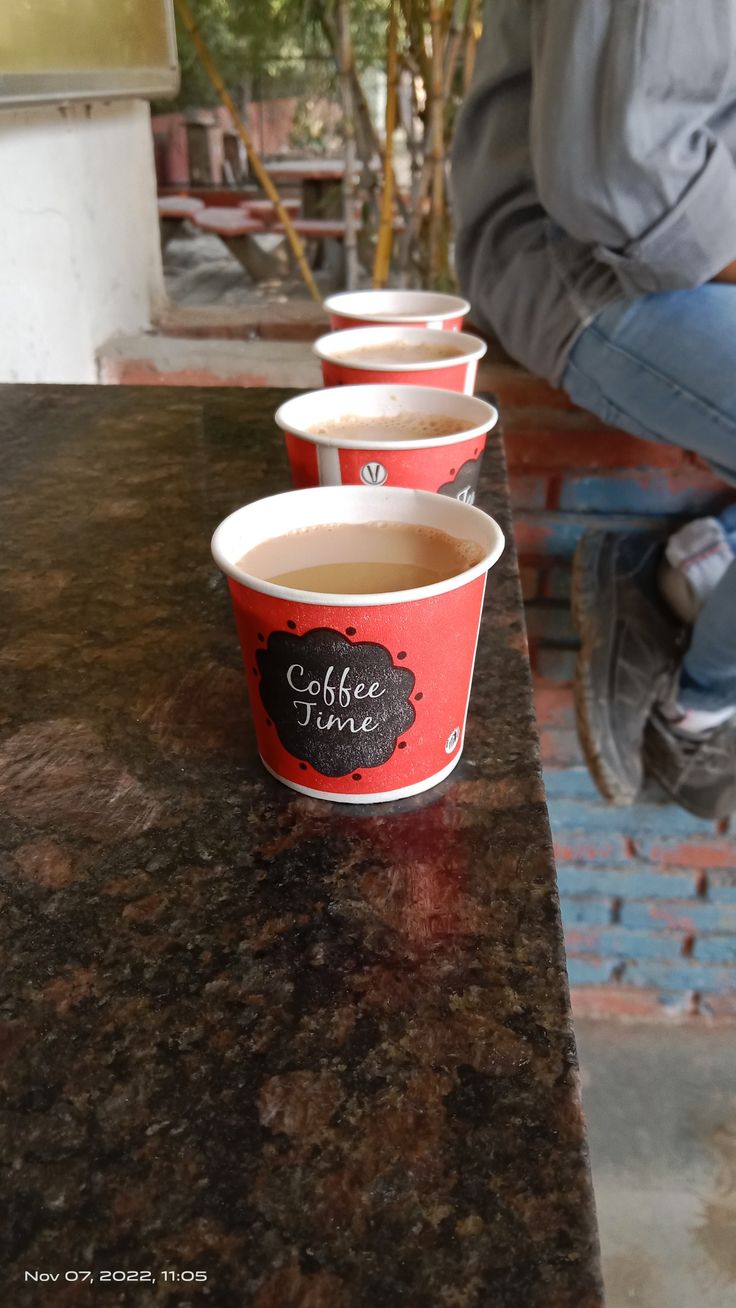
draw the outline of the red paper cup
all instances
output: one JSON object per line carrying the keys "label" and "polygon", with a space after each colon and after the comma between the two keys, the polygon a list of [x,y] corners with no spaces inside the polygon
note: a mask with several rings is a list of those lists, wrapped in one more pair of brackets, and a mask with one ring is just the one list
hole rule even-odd
{"label": "red paper cup", "polygon": [[[408,487],[437,492],[473,504],[488,431],[495,426],[499,415],[494,407],[478,398],[453,391],[417,386],[374,385],[338,387],[305,393],[287,401],[276,411],[275,422],[283,429],[295,487],[299,488],[343,484]],[[360,418],[387,417],[404,414],[431,415],[444,414],[463,422],[465,430],[450,435],[407,439],[351,439],[349,427],[333,435],[316,435],[309,429],[319,423],[355,416]]]}
{"label": "red paper cup", "polygon": [[[321,362],[324,383],[327,387],[370,383],[417,384],[426,387],[438,387],[472,395],[477,373],[478,360],[486,353],[487,346],[480,338],[461,332],[440,333],[430,328],[397,327],[366,327],[327,334],[316,341],[313,348]],[[447,353],[438,358],[413,362],[402,361],[398,352],[391,348],[400,342],[417,347],[428,345],[435,350],[445,342]],[[349,354],[369,346],[385,352],[385,360],[365,362],[359,356],[348,358]]]}
{"label": "red paper cup", "polygon": [[[369,803],[399,799],[431,788],[452,772],[461,754],[487,572],[503,551],[504,537],[494,520],[471,505],[426,492],[396,488],[329,487],[290,492],[256,502],[234,512],[218,526],[211,545],[215,561],[228,577],[261,759],[269,772],[294,790],[309,796],[351,803]],[[326,523],[398,522],[427,526],[479,545],[484,555],[476,566],[433,586],[379,594],[323,594],[288,588],[248,575],[237,561],[258,544],[280,534]]]}
{"label": "red paper cup", "polygon": [[464,319],[470,309],[470,304],[459,296],[420,290],[368,290],[335,294],[324,301],[324,308],[328,313],[332,330],[364,326],[392,324],[456,331],[461,330]]}

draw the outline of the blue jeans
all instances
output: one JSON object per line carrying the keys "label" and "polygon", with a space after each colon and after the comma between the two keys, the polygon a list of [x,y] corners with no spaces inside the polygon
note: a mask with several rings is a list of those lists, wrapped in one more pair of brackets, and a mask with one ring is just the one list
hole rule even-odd
{"label": "blue jeans", "polygon": [[[619,300],[608,306],[585,328],[573,346],[561,384],[576,404],[596,414],[605,422],[643,438],[671,443],[702,455],[719,475],[736,486],[736,286],[709,283],[698,288],[650,295],[634,300]],[[684,708],[715,710],[736,704],[736,559],[704,604],[695,624],[681,675],[679,701]],[[732,508],[722,518],[736,554],[736,509]]]}

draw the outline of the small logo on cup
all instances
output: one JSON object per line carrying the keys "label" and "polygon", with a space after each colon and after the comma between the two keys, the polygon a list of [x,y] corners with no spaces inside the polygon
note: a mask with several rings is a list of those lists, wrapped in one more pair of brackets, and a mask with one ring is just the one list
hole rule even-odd
{"label": "small logo on cup", "polygon": [[445,752],[449,755],[454,751],[458,743],[460,736],[460,731],[457,726],[451,733],[446,742],[445,747]]}
{"label": "small logo on cup", "polygon": [[388,474],[386,467],[379,462],[369,462],[362,466],[360,470],[360,477],[362,482],[367,485],[379,486],[384,484],[387,480]]}

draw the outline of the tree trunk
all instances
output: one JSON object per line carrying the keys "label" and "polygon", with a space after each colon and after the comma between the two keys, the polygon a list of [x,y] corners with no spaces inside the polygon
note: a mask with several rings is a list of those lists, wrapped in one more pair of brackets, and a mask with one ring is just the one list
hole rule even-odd
{"label": "tree trunk", "polygon": [[338,62],[343,112],[343,131],[345,162],[345,173],[343,183],[343,199],[345,230],[344,248],[345,252],[345,276],[347,290],[354,289],[358,280],[357,235],[355,196],[356,150],[354,98],[351,71],[354,63],[350,30],[350,0],[336,0],[335,10]]}
{"label": "tree trunk", "polygon": [[464,7],[465,0],[453,0],[444,53],[444,66],[443,81],[445,102],[449,100],[451,96],[463,32],[462,11]]}
{"label": "tree trunk", "polygon": [[411,253],[420,225],[420,216],[418,212],[423,163],[422,141],[415,131],[415,124],[418,117],[416,78],[416,70],[407,64],[405,68],[406,75],[410,78],[408,110],[403,114],[403,121],[411,162],[411,176],[410,201],[405,220],[405,226],[399,241],[399,277],[401,286],[405,286],[409,279],[409,269]]}
{"label": "tree trunk", "polygon": [[385,286],[389,276],[393,231],[393,200],[394,196],[393,141],[396,124],[396,110],[398,86],[397,61],[397,0],[391,0],[387,50],[387,92],[385,126],[385,144],[379,230],[374,263],[373,280],[374,289]]}
{"label": "tree trunk", "polygon": [[445,166],[444,139],[444,88],[442,27],[443,9],[438,0],[430,0],[430,19],[432,38],[431,65],[431,89],[429,103],[428,123],[431,145],[431,206],[429,220],[428,274],[430,286],[437,286],[446,269],[445,208],[444,198]]}

